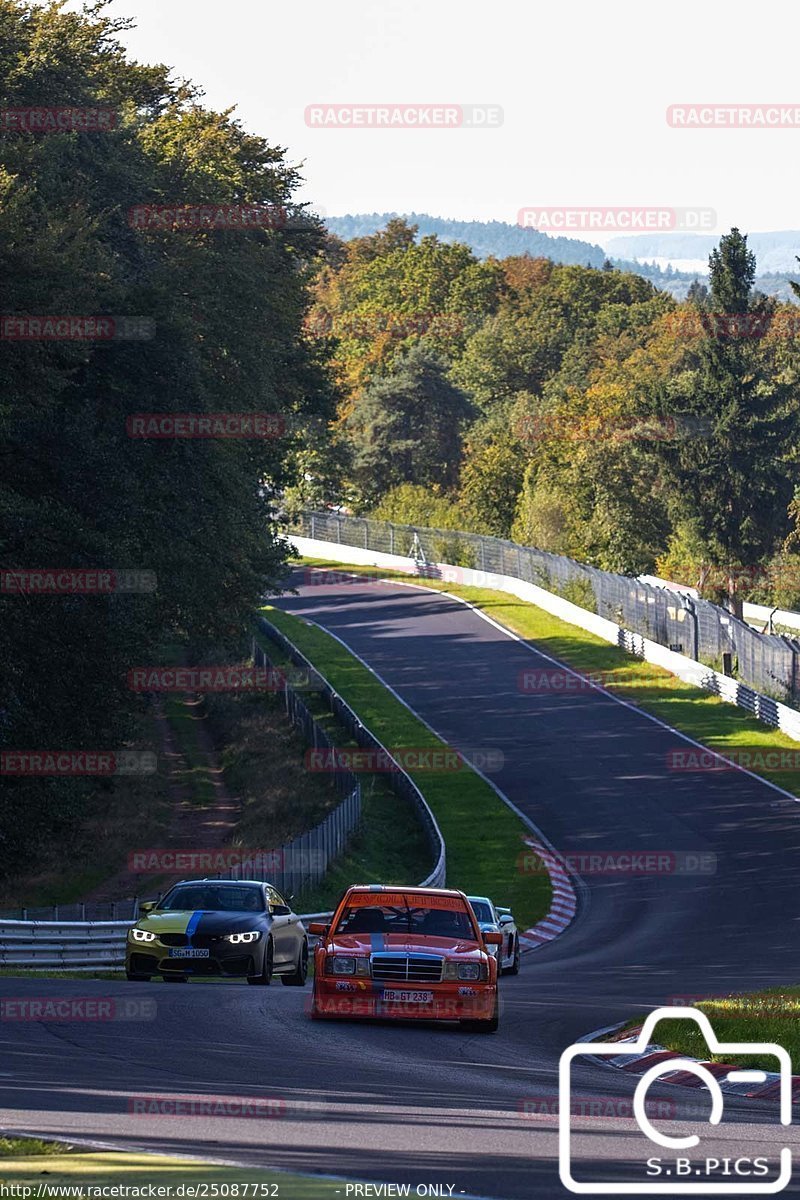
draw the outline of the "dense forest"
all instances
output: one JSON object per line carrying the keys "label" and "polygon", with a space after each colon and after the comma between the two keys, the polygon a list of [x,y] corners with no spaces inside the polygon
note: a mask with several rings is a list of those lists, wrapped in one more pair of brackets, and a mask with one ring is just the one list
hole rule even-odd
{"label": "dense forest", "polygon": [[[3,455],[0,649],[7,666],[1,702],[3,749],[106,750],[129,745],[146,700],[126,686],[130,669],[155,661],[169,643],[189,645],[193,662],[235,662],[246,656],[253,609],[286,575],[288,521],[300,508],[334,505],[392,520],[493,533],[624,572],[658,571],[739,600],[744,593],[800,606],[793,570],[798,524],[798,310],[759,293],[746,236],[733,229],[711,253],[708,287],[696,283],[682,304],[641,274],[617,269],[600,254],[579,262],[554,262],[552,238],[486,254],[398,217],[345,242],[294,204],[300,178],[284,151],[203,104],[202,94],[160,67],[130,62],[118,40],[123,23],[98,4],[81,13],[0,0],[0,77],[4,112],[34,108],[50,96],[61,106],[114,113],[104,128],[6,126],[0,149],[0,276],[3,282],[0,413]],[[67,839],[98,780],[23,775],[6,779],[0,824],[0,867],[32,857],[40,839]],[[92,594],[31,594],[16,573],[66,569],[139,572],[152,587]],[[262,419],[265,436],[141,437],[144,416]],[[184,215],[234,209],[240,222],[191,223]],[[75,334],[41,334],[57,322]],[[242,210],[275,218],[243,222]]]}
{"label": "dense forest", "polygon": [[340,400],[336,429],[293,503],[334,502],[387,519],[491,533],[560,553],[612,570],[637,573],[653,569],[736,604],[744,595],[797,604],[796,571],[788,571],[797,533],[798,311],[756,291],[755,259],[738,229],[722,237],[710,257],[709,285],[696,284],[681,305],[638,275],[523,256],[479,259],[464,245],[422,236],[403,219],[393,219],[383,231],[344,243],[330,238],[307,331],[329,342]]}
{"label": "dense forest", "polygon": [[[172,80],[168,69],[129,62],[117,38],[121,26],[100,5],[83,14],[0,0],[0,108],[11,113],[44,103],[114,112],[109,129],[36,131],[6,128],[0,148],[0,265],[4,314],[131,318],[146,337],[29,339],[5,324],[0,356],[3,475],[1,488],[3,577],[0,653],[6,666],[1,706],[3,748],[113,750],[125,745],[144,700],[126,688],[129,668],[158,660],[164,639],[187,637],[218,661],[244,655],[252,608],[282,576],[287,549],[274,516],[276,495],[292,480],[306,430],[335,411],[319,342],[301,336],[310,276],[323,239],[314,221],[275,221],[272,228],[197,229],[132,223],[130,213],[141,206],[258,205],[289,213],[298,178],[279,149],[242,129],[229,115],[205,109],[198,91]],[[99,783],[93,779],[22,776],[4,780],[0,834],[0,866],[35,855],[39,837],[64,838]],[[147,440],[128,437],[128,419],[138,413],[242,413],[280,414],[286,437]],[[39,595],[20,590],[8,572],[66,568],[146,571],[156,590],[90,595]]]}

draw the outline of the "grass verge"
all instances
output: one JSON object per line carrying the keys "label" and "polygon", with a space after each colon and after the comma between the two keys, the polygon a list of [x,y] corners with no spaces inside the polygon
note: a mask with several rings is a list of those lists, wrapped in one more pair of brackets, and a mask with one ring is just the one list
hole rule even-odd
{"label": "grass verge", "polygon": [[[724,1042],[773,1042],[784,1047],[791,1057],[794,1074],[800,1074],[800,986],[785,986],[755,992],[700,1000],[693,1005],[708,1016],[718,1040]],[[772,1056],[709,1054],[707,1045],[698,1027],[693,1021],[680,1019],[660,1022],[656,1029],[654,1037],[667,1049],[699,1059],[728,1063],[733,1056],[735,1066],[741,1062],[746,1067],[777,1071],[776,1059]],[[627,1024],[625,1030],[639,1029],[643,1022],[639,1016]]]}
{"label": "grass verge", "polygon": [[[552,888],[545,874],[524,874],[517,868],[526,827],[481,777],[465,765],[460,771],[409,771],[436,816],[447,847],[447,883],[473,894],[487,894],[498,903],[512,907],[521,929],[538,921],[549,909]],[[442,742],[400,702],[348,650],[323,631],[290,614],[268,606],[262,611],[304,654],[356,712],[362,721],[387,747],[441,748]]]}
{"label": "grass verge", "polygon": [[[743,710],[681,680],[664,669],[633,656],[594,635],[508,593],[451,584],[435,580],[410,578],[407,574],[379,569],[380,576],[418,584],[457,595],[546,653],[596,680],[609,690],[712,749],[732,757],[748,755],[749,769],[796,796],[800,790],[800,746],[787,735],[763,724]],[[302,559],[302,564],[375,577],[376,567],[363,567],[322,559]],[[767,757],[781,751],[793,751],[796,757],[788,769],[770,768]]]}
{"label": "grass verge", "polygon": [[252,1184],[251,1195],[280,1197],[289,1200],[321,1200],[343,1194],[341,1181],[253,1168],[221,1166],[190,1159],[178,1159],[148,1154],[105,1151],[86,1151],[61,1144],[41,1142],[33,1139],[0,1139],[0,1185],[32,1185],[31,1196],[44,1181],[50,1190],[62,1185],[74,1187],[124,1185],[140,1187],[151,1185],[172,1188],[178,1185],[208,1185],[207,1195],[231,1195],[227,1190],[215,1191],[214,1187],[248,1183]]}
{"label": "grass verge", "polygon": [[[362,822],[342,855],[332,864],[323,880],[314,887],[305,889],[295,901],[297,910],[311,912],[328,910],[337,902],[345,888],[355,881],[366,882],[382,881],[393,884],[415,884],[427,877],[433,867],[430,849],[412,804],[396,796],[389,787],[385,777],[378,774],[364,773],[360,778],[362,789]],[[313,690],[302,692],[302,700],[318,723],[337,746],[354,748],[356,744],[332,714],[322,696]],[[284,787],[294,808],[297,787],[323,787],[324,775],[306,771],[298,782],[296,771],[284,773]],[[292,663],[276,645],[257,631],[256,636],[268,653],[274,665],[288,671]],[[299,734],[292,730],[290,734],[302,744]],[[327,788],[335,803],[339,802],[338,796]],[[282,714],[280,718],[286,727],[286,718]],[[298,833],[309,827],[307,822]]]}

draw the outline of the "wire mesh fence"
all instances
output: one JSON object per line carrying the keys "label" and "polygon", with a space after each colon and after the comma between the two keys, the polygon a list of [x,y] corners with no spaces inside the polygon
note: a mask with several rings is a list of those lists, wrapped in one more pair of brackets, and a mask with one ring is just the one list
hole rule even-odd
{"label": "wire mesh fence", "polygon": [[[377,738],[362,724],[357,715],[334,689],[314,669],[312,665],[293,644],[270,621],[260,617],[257,625],[267,637],[278,645],[287,657],[303,671],[304,677],[312,679],[315,690],[324,697],[333,716],[360,748],[376,751],[384,761],[394,765],[385,774],[387,786],[415,808],[428,840],[434,865],[432,872],[419,886],[444,886],[446,874],[446,860],[444,840],[431,810],[418,787]],[[286,692],[294,697],[291,702],[306,733],[306,739],[316,748],[334,748],[330,738],[313,718],[298,695],[290,689]],[[258,642],[254,642],[254,655],[259,654],[265,657],[256,660],[259,665],[272,665]]]}
{"label": "wire mesh fence", "polygon": [[604,571],[562,556],[487,535],[403,525],[334,513],[304,512],[290,525],[291,534],[414,559],[420,575],[441,575],[442,564],[451,564],[446,578],[457,583],[459,567],[516,578],[549,590],[627,629],[718,670],[729,672],[747,686],[765,695],[792,705],[800,699],[800,640],[786,635],[761,633],[713,603],[642,582],[635,578]]}
{"label": "wire mesh fence", "polygon": [[[297,894],[319,882],[325,875],[331,862],[343,852],[361,820],[361,783],[352,772],[342,768],[332,770],[331,779],[342,800],[318,825],[289,842],[270,850],[255,853],[229,869],[218,872],[219,877],[234,879],[253,879],[269,882],[281,892],[289,896]],[[292,724],[300,730],[307,743],[315,748],[332,746],[330,739],[298,694],[286,681],[283,685],[283,695],[286,712]],[[264,647],[253,639],[253,659],[256,666],[272,670],[274,665]]]}
{"label": "wire mesh fence", "polygon": [[138,915],[138,898],[129,898],[111,901],[83,902],[62,904],[51,906],[31,906],[0,910],[0,921],[16,920],[31,921],[63,921],[70,922],[134,920]]}

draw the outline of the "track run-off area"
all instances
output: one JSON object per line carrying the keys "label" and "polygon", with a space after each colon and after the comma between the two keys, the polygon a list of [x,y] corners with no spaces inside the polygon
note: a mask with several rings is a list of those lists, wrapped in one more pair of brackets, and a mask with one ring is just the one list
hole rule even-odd
{"label": "track run-off area", "polygon": [[[679,998],[719,994],[797,982],[800,961],[800,814],[796,801],[737,769],[699,772],[670,770],[669,752],[687,748],[682,736],[599,688],[553,693],[526,692],[519,687],[521,672],[553,662],[451,596],[396,582],[312,582],[305,572],[277,605],[334,633],[450,745],[469,751],[501,751],[503,766],[490,779],[560,853],[572,856],[661,853],[686,867],[647,874],[586,872],[579,881],[579,915],[561,937],[524,956],[521,975],[501,979],[501,1031],[486,1037],[447,1027],[309,1021],[310,990],[194,982],[187,986],[67,980],[3,979],[4,997],[111,995],[153,1000],[151,1020],[69,1022],[17,1021],[0,1024],[0,1127],[64,1138],[78,1136],[123,1149],[146,1149],[367,1181],[439,1186],[442,1194],[507,1198],[567,1196],[558,1174],[558,1064],[562,1051],[580,1037]],[[649,1145],[626,1110],[639,1077],[583,1059],[574,1065],[572,1084],[579,1111],[593,1099],[608,1103],[605,1115],[576,1117],[572,1148],[579,1177],[639,1185],[647,1157],[674,1153]],[[669,1133],[701,1136],[694,1157],[768,1157],[773,1165],[782,1145],[800,1149],[795,1127],[780,1128],[776,1104],[726,1095],[724,1121],[710,1128],[702,1093],[658,1084],[653,1093],[670,1105]],[[163,1115],[136,1100],[202,1096],[275,1099],[274,1117]],[[781,1194],[800,1196],[800,1180]]]}

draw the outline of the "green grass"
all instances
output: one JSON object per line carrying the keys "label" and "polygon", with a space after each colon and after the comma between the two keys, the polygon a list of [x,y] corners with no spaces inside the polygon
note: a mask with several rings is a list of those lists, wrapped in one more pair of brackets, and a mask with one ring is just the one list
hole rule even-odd
{"label": "green grass", "polygon": [[[465,766],[459,771],[409,771],[437,818],[447,847],[447,884],[475,894],[487,894],[500,904],[511,906],[522,929],[534,923],[548,911],[551,895],[550,879],[544,874],[522,872],[519,867],[526,827],[480,776]],[[441,747],[443,743],[382,685],[349,651],[326,633],[291,615],[267,606],[263,612],[312,662],[386,747]],[[355,882],[351,872],[345,882]]]}
{"label": "green grass", "polygon": [[[412,804],[400,798],[389,788],[384,775],[365,773],[359,776],[362,787],[362,822],[341,856],[331,865],[325,877],[318,885],[304,890],[294,901],[298,910],[312,912],[327,910],[335,905],[345,888],[355,881],[415,885],[427,877],[434,865],[429,845]],[[331,712],[321,694],[312,690],[302,690],[301,698],[317,722],[337,746],[354,748],[356,744]],[[256,635],[274,665],[289,672],[292,668],[291,659],[274,643],[257,630]],[[314,780],[319,787],[324,776],[307,771],[305,778],[307,787]]]}
{"label": "green grass", "polygon": [[225,1194],[223,1185],[250,1183],[249,1195],[275,1195],[284,1200],[326,1200],[344,1194],[341,1181],[253,1168],[220,1166],[193,1159],[176,1159],[137,1152],[88,1151],[75,1147],[24,1139],[3,1139],[0,1143],[0,1190],[4,1184],[31,1185],[33,1189],[46,1183],[47,1187],[90,1185],[94,1188],[104,1186],[144,1187],[151,1185],[173,1189],[178,1185],[207,1185],[206,1195]]}
{"label": "green grass", "polygon": [[185,696],[168,696],[164,707],[166,717],[173,732],[178,749],[184,761],[178,764],[174,777],[175,783],[186,785],[191,803],[200,808],[212,807],[216,800],[216,793],[213,782],[214,764],[210,761],[200,737],[199,729],[204,719],[202,700],[190,703]]}
{"label": "green grass", "polygon": [[[593,635],[507,593],[426,580],[414,580],[428,587],[460,596],[549,655],[586,674],[596,676],[603,686],[706,746],[723,754],[751,754],[751,770],[791,793],[800,795],[800,767],[784,770],[758,764],[753,756],[779,750],[794,750],[800,765],[800,746],[787,735],[760,722],[741,709],[687,683],[659,667],[635,657]],[[362,567],[319,559],[303,559],[305,565],[375,575],[376,567]],[[380,575],[408,582],[409,575],[381,570]]]}
{"label": "green grass", "polygon": [[12,1138],[0,1137],[0,1158],[17,1157],[60,1155],[68,1151],[69,1147],[61,1143],[45,1141],[33,1138]]}
{"label": "green grass", "polygon": [[[800,986],[785,986],[756,992],[698,1001],[693,1005],[708,1016],[718,1040],[724,1042],[773,1042],[784,1047],[790,1055],[794,1074],[800,1074]],[[716,1054],[709,1055],[706,1043],[696,1024],[689,1020],[664,1020],[656,1026],[654,1038],[666,1048],[699,1059],[728,1063],[733,1057],[734,1065],[777,1071],[776,1059],[771,1056]],[[627,1023],[626,1029],[640,1028],[642,1021],[640,1017]]]}

